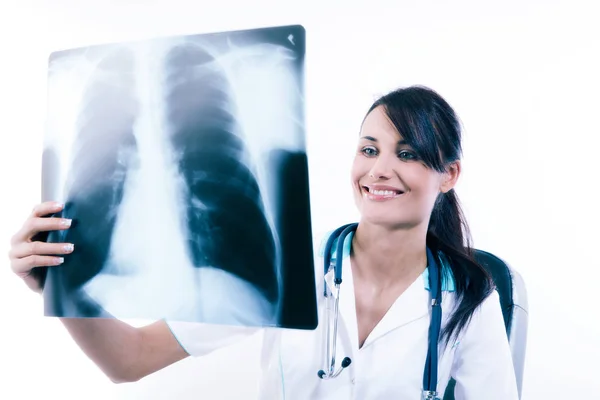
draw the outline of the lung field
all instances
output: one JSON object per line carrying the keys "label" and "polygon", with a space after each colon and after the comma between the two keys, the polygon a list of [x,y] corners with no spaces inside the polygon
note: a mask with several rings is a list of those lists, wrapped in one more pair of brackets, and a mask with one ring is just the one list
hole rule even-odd
{"label": "lung field", "polygon": [[255,176],[248,165],[249,156],[243,139],[243,134],[235,116],[235,105],[225,74],[210,54],[198,46],[182,45],[171,50],[166,56],[165,67],[167,73],[166,92],[167,117],[171,124],[171,142],[177,157],[178,166],[189,190],[186,198],[187,238],[195,267],[213,266],[230,272],[248,281],[260,289],[269,300],[275,302],[278,298],[276,247],[273,234],[265,216],[264,204]]}

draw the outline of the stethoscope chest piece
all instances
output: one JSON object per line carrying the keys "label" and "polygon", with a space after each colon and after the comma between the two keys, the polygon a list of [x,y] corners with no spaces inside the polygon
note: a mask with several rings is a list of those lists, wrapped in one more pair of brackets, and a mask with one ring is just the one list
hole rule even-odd
{"label": "stethoscope chest piece", "polygon": [[425,390],[424,392],[423,390],[423,395],[422,400],[442,400],[438,397],[438,393],[434,391],[429,391]]}

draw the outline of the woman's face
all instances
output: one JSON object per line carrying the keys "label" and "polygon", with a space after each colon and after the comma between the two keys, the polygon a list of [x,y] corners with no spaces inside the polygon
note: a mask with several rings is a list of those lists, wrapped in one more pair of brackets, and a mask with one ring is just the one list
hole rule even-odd
{"label": "woman's face", "polygon": [[366,118],[363,124],[355,157],[352,168],[351,175],[355,200],[363,221],[393,228],[408,228],[423,224],[428,225],[430,215],[439,192],[446,192],[453,188],[460,172],[460,162],[453,163],[446,173],[440,173],[424,165],[418,158],[416,154],[405,142],[389,120],[382,107],[377,107]]}

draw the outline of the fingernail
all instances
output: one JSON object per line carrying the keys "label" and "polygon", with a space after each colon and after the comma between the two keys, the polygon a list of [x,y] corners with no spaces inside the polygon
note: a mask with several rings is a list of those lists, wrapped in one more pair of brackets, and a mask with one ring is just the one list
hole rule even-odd
{"label": "fingernail", "polygon": [[72,220],[70,219],[64,219],[60,221],[61,225],[66,226],[71,226],[71,224]]}
{"label": "fingernail", "polygon": [[58,264],[62,264],[64,262],[64,258],[60,257],[58,258],[56,258],[56,263]]}
{"label": "fingernail", "polygon": [[63,208],[64,206],[64,204],[60,202],[55,202],[54,205],[55,208]]}
{"label": "fingernail", "polygon": [[74,248],[74,245],[72,244],[68,244],[64,246],[64,250],[67,252],[72,252]]}

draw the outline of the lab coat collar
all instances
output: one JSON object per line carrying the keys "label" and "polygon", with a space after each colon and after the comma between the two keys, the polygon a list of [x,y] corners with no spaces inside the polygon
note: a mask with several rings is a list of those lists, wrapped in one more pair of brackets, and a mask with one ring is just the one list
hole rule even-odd
{"label": "lab coat collar", "polygon": [[[456,290],[455,283],[452,272],[449,266],[449,262],[447,258],[443,253],[439,252],[438,257],[442,271],[442,291],[453,292]],[[349,257],[351,249],[354,232],[350,232],[346,237],[344,241],[343,256],[344,261]],[[429,270],[426,268],[421,276],[424,288],[428,291],[430,290],[429,283]],[[331,233],[331,231],[322,242],[319,254],[322,259],[324,256],[327,239]],[[336,255],[335,251],[337,244],[337,238],[332,245],[332,263],[335,262]],[[343,275],[347,272],[348,268],[343,268]]]}
{"label": "lab coat collar", "polygon": [[[377,340],[391,331],[402,327],[421,318],[428,317],[430,308],[428,269],[426,268],[423,274],[412,283],[394,302],[388,311],[366,339],[361,349],[366,348]],[[353,232],[346,237],[344,244],[342,276],[342,283],[340,287],[340,321],[344,326],[344,330],[340,331],[341,336],[344,336],[343,340],[350,343],[353,351],[358,351],[358,328],[352,271],[349,261]],[[441,253],[439,258],[443,272],[442,283],[442,291],[450,292],[455,290],[454,281],[446,258]],[[333,291],[333,269],[331,269],[324,279]],[[325,245],[323,245],[320,254],[323,258]],[[335,254],[332,254],[332,263],[335,263]]]}

